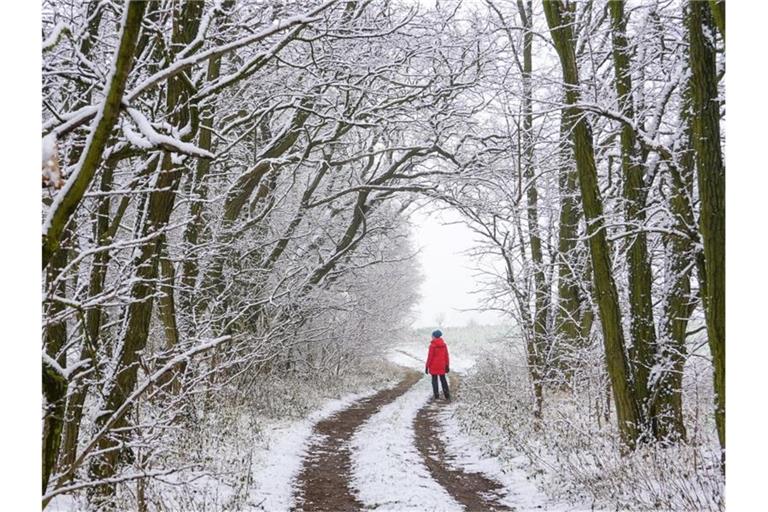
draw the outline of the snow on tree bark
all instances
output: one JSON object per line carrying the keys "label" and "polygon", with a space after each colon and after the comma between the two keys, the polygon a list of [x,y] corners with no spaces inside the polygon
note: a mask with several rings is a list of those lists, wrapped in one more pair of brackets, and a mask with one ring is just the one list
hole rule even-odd
{"label": "snow on tree bark", "polygon": [[725,170],[720,143],[720,104],[717,83],[716,60],[712,19],[706,3],[691,1],[688,5],[687,25],[690,48],[689,52],[690,78],[692,91],[693,143],[697,166],[698,186],[701,201],[699,223],[704,250],[706,289],[704,300],[708,339],[714,367],[715,416],[720,444],[725,461],[725,246]]}
{"label": "snow on tree bark", "polygon": [[633,391],[629,362],[627,358],[617,289],[613,276],[610,254],[603,226],[603,207],[598,186],[591,129],[583,111],[576,106],[579,101],[579,82],[577,65],[573,44],[573,34],[567,19],[568,13],[560,0],[545,0],[544,7],[546,17],[561,63],[564,80],[567,88],[566,97],[568,119],[572,124],[577,168],[591,256],[596,299],[599,309],[609,375],[611,380],[618,424],[624,446],[629,449],[634,448],[639,435],[640,417]]}
{"label": "snow on tree bark", "polygon": [[110,134],[119,114],[120,105],[134,58],[136,45],[146,4],[142,2],[126,2],[125,11],[121,31],[120,43],[115,55],[113,67],[105,88],[105,97],[99,108],[99,114],[93,123],[88,141],[74,172],[64,187],[57,195],[47,214],[43,227],[42,246],[43,257],[42,261],[43,269],[47,266],[52,256],[58,248],[61,236],[67,223],[74,213],[97,171]]}

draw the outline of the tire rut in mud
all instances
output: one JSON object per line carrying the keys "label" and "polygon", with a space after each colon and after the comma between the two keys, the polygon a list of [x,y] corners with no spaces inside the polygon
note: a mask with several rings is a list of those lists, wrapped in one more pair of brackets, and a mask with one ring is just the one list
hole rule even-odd
{"label": "tire rut in mud", "polygon": [[348,443],[357,429],[383,406],[394,401],[410,389],[422,376],[417,372],[408,370],[403,380],[393,388],[383,390],[370,397],[357,401],[349,407],[318,423],[313,431],[315,439],[308,448],[301,471],[296,482],[294,511],[358,511],[365,508],[355,497],[350,485],[351,481],[351,454]]}
{"label": "tire rut in mud", "polygon": [[[501,484],[479,473],[466,471],[451,463],[452,459],[447,453],[442,433],[439,429],[437,416],[443,403],[439,401],[430,403],[419,411],[414,422],[416,445],[422,457],[432,476],[452,497],[469,511],[508,511],[515,510],[499,502],[501,497],[500,492],[503,488]],[[454,398],[458,389],[458,379],[452,374],[450,380],[451,392]]]}

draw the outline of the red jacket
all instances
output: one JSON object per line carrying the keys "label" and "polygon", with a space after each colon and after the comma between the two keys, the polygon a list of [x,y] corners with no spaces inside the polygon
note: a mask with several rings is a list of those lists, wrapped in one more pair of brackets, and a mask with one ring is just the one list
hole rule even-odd
{"label": "red jacket", "polygon": [[426,364],[426,370],[433,375],[442,375],[447,372],[449,365],[449,356],[447,346],[442,338],[433,338],[430,344]]}

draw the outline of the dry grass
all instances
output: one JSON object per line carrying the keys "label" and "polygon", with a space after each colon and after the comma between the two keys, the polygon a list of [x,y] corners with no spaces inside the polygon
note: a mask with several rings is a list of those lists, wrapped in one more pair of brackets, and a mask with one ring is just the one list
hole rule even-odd
{"label": "dry grass", "polygon": [[724,479],[719,466],[719,451],[711,411],[711,374],[704,359],[692,360],[686,370],[684,399],[689,436],[688,443],[665,447],[655,443],[643,446],[628,456],[620,456],[614,418],[606,408],[605,383],[601,374],[599,357],[593,367],[584,368],[579,384],[573,392],[551,390],[546,393],[543,425],[539,429],[533,421],[529,388],[525,370],[518,358],[501,359],[497,357],[480,360],[473,374],[465,379],[459,406],[459,418],[464,428],[477,434],[483,439],[487,451],[509,461],[521,454],[525,455],[541,489],[552,498],[609,510],[653,510],[720,511],[724,509]]}

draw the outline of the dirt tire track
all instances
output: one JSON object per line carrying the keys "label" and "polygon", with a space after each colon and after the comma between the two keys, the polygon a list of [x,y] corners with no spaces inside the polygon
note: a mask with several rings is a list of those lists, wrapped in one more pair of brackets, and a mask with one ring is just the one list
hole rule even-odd
{"label": "dirt tire track", "polygon": [[[498,501],[501,497],[500,492],[503,488],[501,484],[479,473],[469,472],[450,465],[452,458],[447,455],[443,435],[438,428],[437,415],[445,402],[439,401],[433,401],[419,411],[414,422],[416,444],[419,451],[432,476],[452,497],[469,511],[507,511],[514,510]],[[453,374],[450,378],[450,387],[452,398],[456,399],[458,388],[458,378]]]}
{"label": "dirt tire track", "polygon": [[394,401],[410,389],[422,376],[417,372],[408,370],[403,380],[395,387],[381,391],[372,396],[354,403],[349,407],[320,422],[315,426],[314,435],[319,437],[308,447],[301,471],[297,478],[294,511],[358,511],[366,508],[355,497],[350,485],[351,481],[351,453],[349,447],[349,442],[356,430],[383,406]]}

